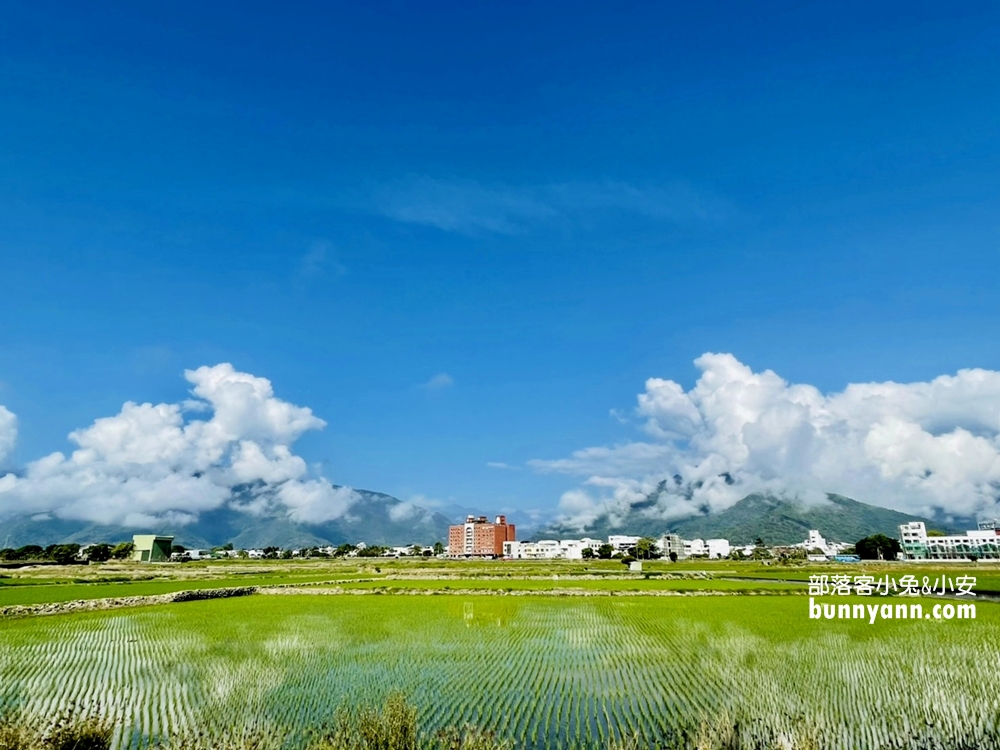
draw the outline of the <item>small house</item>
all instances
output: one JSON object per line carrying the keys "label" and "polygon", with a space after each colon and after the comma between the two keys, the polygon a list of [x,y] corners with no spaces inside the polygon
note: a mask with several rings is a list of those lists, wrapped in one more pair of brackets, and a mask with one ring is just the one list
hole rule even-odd
{"label": "small house", "polygon": [[145,535],[134,535],[133,540],[134,548],[131,560],[139,562],[165,562],[170,560],[173,536]]}

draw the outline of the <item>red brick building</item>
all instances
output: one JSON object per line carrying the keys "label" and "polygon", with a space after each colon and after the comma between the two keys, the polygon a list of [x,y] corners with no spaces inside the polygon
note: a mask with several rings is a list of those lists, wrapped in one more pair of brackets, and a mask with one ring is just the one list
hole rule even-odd
{"label": "red brick building", "polygon": [[490,523],[485,516],[476,517],[468,516],[464,524],[450,526],[448,553],[450,557],[503,557],[503,545],[505,541],[515,541],[515,526],[506,522],[505,515],[496,516],[495,522]]}

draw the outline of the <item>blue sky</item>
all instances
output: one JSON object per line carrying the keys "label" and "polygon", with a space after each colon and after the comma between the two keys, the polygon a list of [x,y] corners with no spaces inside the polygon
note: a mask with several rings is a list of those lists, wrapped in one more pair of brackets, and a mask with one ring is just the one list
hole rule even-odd
{"label": "blue sky", "polygon": [[1000,158],[1000,8],[991,3],[498,3],[252,3],[90,4],[37,2],[6,4],[0,35],[0,403],[18,416],[18,444],[5,463],[16,469],[54,450],[70,451],[67,433],[118,412],[125,401],[178,403],[188,394],[182,371],[224,362],[272,382],[278,397],[310,408],[328,424],[301,437],[296,450],[335,483],[480,508],[553,508],[579,480],[527,462],[561,459],[584,447],[621,445],[641,440],[635,400],[653,376],[693,387],[703,352],[729,352],[746,365],[828,393],[870,381],[922,382],[966,368],[1000,369],[998,221]]}

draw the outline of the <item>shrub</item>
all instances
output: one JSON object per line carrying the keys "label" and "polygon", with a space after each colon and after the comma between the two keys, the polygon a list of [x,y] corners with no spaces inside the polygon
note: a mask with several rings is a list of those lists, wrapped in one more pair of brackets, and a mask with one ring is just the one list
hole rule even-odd
{"label": "shrub", "polygon": [[0,717],[0,750],[32,750],[38,746],[37,732],[26,722],[20,713],[12,713]]}
{"label": "shrub", "polygon": [[43,743],[44,750],[109,750],[112,743],[114,724],[98,715],[82,716],[72,706],[57,717],[55,723],[46,731]]}
{"label": "shrub", "polygon": [[499,740],[494,733],[471,726],[467,726],[460,730],[454,727],[439,731],[435,737],[437,750],[511,750],[513,744],[508,740]]}
{"label": "shrub", "polygon": [[112,743],[114,726],[112,722],[95,715],[81,716],[75,707],[71,707],[57,716],[53,724],[47,727],[36,721],[31,721],[21,712],[13,712],[0,718],[0,750],[95,750],[109,750]]}
{"label": "shrub", "polygon": [[369,706],[354,710],[341,709],[330,726],[321,731],[310,746],[310,750],[417,750],[417,728],[416,711],[401,693],[393,693],[386,700],[382,710]]}

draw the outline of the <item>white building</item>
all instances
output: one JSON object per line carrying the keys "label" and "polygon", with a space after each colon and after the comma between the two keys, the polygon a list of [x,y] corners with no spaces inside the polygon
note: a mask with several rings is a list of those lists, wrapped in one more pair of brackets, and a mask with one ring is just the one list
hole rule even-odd
{"label": "white building", "polygon": [[555,559],[563,556],[563,551],[558,540],[541,540],[536,542],[528,541],[504,541],[503,546],[503,556],[512,559]]}
{"label": "white building", "polygon": [[826,540],[820,533],[818,530],[809,530],[807,539],[804,543],[804,546],[809,550],[818,549],[825,552],[826,546]]}
{"label": "white building", "polygon": [[583,540],[561,540],[559,543],[562,557],[566,559],[579,560],[583,558],[582,551],[590,545]]}
{"label": "white building", "polygon": [[[815,561],[831,558],[838,554],[851,545],[843,543],[833,542],[828,542],[818,530],[809,530],[807,539],[800,543],[791,546],[803,549],[807,552],[808,559]],[[820,550],[815,554],[813,550]]]}
{"label": "white building", "polygon": [[621,535],[609,535],[608,542],[614,549],[618,553],[625,553],[636,546],[641,537],[637,536]]}
{"label": "white building", "polygon": [[696,539],[692,540],[683,540],[684,552],[684,557],[706,556],[708,553],[708,548],[703,539]]}
{"label": "white building", "polygon": [[979,529],[968,531],[963,535],[928,536],[924,522],[911,522],[899,526],[900,541],[905,556],[910,559],[949,559],[954,560],[974,558],[981,559],[1000,559],[1000,530],[996,521],[979,523]]}
{"label": "white building", "polygon": [[709,559],[719,559],[727,557],[730,553],[731,549],[730,542],[726,539],[708,539],[705,543]]}
{"label": "white building", "polygon": [[583,558],[583,550],[589,548],[596,554],[599,547],[604,543],[600,540],[591,538],[580,539],[525,541],[524,542],[512,541],[503,542],[503,557],[514,559],[563,559],[578,560]]}

